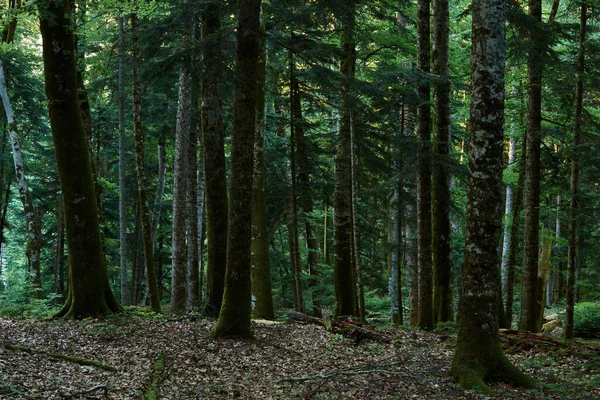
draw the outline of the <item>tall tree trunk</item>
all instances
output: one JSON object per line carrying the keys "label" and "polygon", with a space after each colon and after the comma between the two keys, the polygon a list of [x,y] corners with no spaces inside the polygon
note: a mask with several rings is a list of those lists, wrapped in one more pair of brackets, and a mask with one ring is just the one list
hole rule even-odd
{"label": "tall tree trunk", "polygon": [[153,246],[156,250],[156,239],[162,211],[162,206],[165,188],[166,174],[166,135],[161,134],[158,141],[157,155],[158,165],[158,175],[152,217],[152,240]]}
{"label": "tall tree trunk", "polygon": [[37,3],[43,15],[40,21],[43,44],[43,52],[45,79],[45,86],[58,170],[64,202],[66,232],[69,257],[69,289],[65,306],[55,315],[78,318],[93,317],[122,310],[109,286],[105,258],[103,252],[100,232],[96,199],[89,155],[79,104],[75,58],[73,50],[73,31],[68,0],[56,1],[43,0]]}
{"label": "tall tree trunk", "polygon": [[452,317],[452,287],[451,283],[452,273],[451,251],[450,198],[450,175],[449,162],[451,133],[450,128],[450,85],[448,73],[449,39],[449,11],[448,0],[433,0],[433,15],[434,19],[433,28],[433,73],[440,77],[440,81],[434,85],[435,127],[435,151],[439,160],[433,165],[433,222],[433,236],[432,241],[434,280],[434,290],[433,317],[434,323],[450,321]]}
{"label": "tall tree trunk", "polygon": [[125,71],[125,62],[124,19],[121,15],[118,22],[119,23],[118,52],[118,93],[119,115],[119,229],[120,251],[120,292],[121,304],[127,305],[129,298],[128,288],[127,257],[127,225],[126,216],[127,212],[126,205],[126,145],[125,122],[125,91],[124,87]]}
{"label": "tall tree trunk", "polygon": [[[17,19],[16,15],[13,15],[9,22],[4,27],[2,34],[2,43],[10,44],[14,41],[18,19]],[[16,13],[16,10],[20,8],[22,4],[22,0],[9,0],[9,12]]]}
{"label": "tall tree trunk", "polygon": [[156,278],[156,272],[153,243],[152,242],[152,229],[147,197],[147,182],[144,163],[144,139],[141,113],[142,109],[141,86],[139,75],[140,62],[139,47],[137,34],[138,30],[138,20],[137,16],[134,12],[131,16],[131,36],[133,65],[132,72],[133,110],[136,169],[142,236],[146,273],[147,285],[150,296],[151,306],[153,311],[159,313],[161,312],[160,302]]}
{"label": "tall tree trunk", "polygon": [[391,311],[390,309],[391,320],[394,325],[403,325],[403,316],[401,288],[401,270],[400,265],[402,258],[402,246],[401,242],[402,232],[402,220],[401,215],[403,209],[401,205],[402,203],[400,190],[402,190],[402,183],[399,181],[394,187],[394,195],[392,203],[392,242],[391,265],[388,284],[391,302]]}
{"label": "tall tree trunk", "polygon": [[430,0],[418,0],[417,4],[418,58],[418,68],[422,71],[421,81],[418,87],[418,91],[420,103],[418,110],[418,138],[420,146],[418,156],[417,214],[418,224],[418,295],[419,302],[418,324],[421,329],[428,330],[433,329],[432,300],[432,232],[431,203],[431,169],[430,165],[431,137],[430,85],[426,80],[430,70]]}
{"label": "tall tree trunk", "polygon": [[[507,293],[507,285],[508,263],[510,251],[511,231],[511,222],[510,217],[513,210],[513,186],[509,183],[506,187],[505,204],[504,219],[505,217],[502,251],[501,266],[502,288],[503,293]],[[509,144],[508,167],[516,162],[516,142],[515,138],[511,136],[509,139]]]}
{"label": "tall tree trunk", "polygon": [[207,252],[207,313],[212,316],[218,315],[222,304],[226,266],[227,233],[228,225],[228,210],[226,173],[224,149],[224,135],[221,108],[221,95],[220,88],[222,63],[221,58],[221,41],[220,22],[222,7],[222,0],[218,0],[208,3],[203,11],[202,22],[202,40],[204,44],[202,48],[203,74],[201,93],[202,99],[202,145],[204,153],[204,169],[208,172],[205,176],[206,194],[207,228],[208,247]]}
{"label": "tall tree trunk", "polygon": [[250,321],[251,315],[251,247],[252,225],[252,207],[248,207],[248,200],[252,199],[253,163],[253,155],[256,108],[256,88],[257,64],[259,56],[260,16],[261,0],[238,0],[238,22],[236,53],[236,74],[233,109],[231,156],[230,211],[228,230],[226,275],[224,296],[221,311],[213,332],[214,337],[237,336],[252,337]]}
{"label": "tall tree trunk", "polygon": [[459,313],[459,333],[451,373],[465,390],[476,386],[484,393],[494,392],[484,382],[503,382],[528,388],[536,388],[536,382],[522,373],[504,356],[500,341],[498,322],[498,294],[500,290],[499,250],[498,245],[502,228],[502,171],[504,104],[504,88],[506,0],[474,0],[472,11],[472,43],[471,82],[469,174],[465,251],[465,257],[462,272],[462,284]]}
{"label": "tall tree trunk", "polygon": [[251,250],[253,311],[253,316],[273,320],[274,318],[269,251],[269,238],[267,228],[267,222],[265,192],[265,164],[264,159],[265,119],[266,71],[266,35],[264,19],[261,14],[259,44],[259,54],[257,70],[256,91],[256,117],[254,145],[254,179],[253,183],[254,207],[252,218],[252,237]]}
{"label": "tall tree trunk", "polygon": [[356,4],[355,0],[345,0],[344,8],[339,17],[342,26],[341,45],[343,54],[340,67],[340,71],[342,75],[340,109],[340,123],[335,164],[334,213],[334,284],[336,303],[335,316],[354,315],[359,311],[355,309],[355,292],[356,286],[353,278],[352,257],[352,182],[351,159],[351,137],[353,117],[354,99],[352,94],[355,71],[356,56],[354,32],[355,28],[355,16]]}
{"label": "tall tree trunk", "polygon": [[[202,304],[204,296],[205,282],[203,251],[203,247],[205,234],[205,226],[206,222],[204,218],[205,208],[205,183],[204,160],[202,148],[200,147],[198,153],[199,161],[198,159],[197,184],[197,197],[198,219],[198,245],[197,243],[199,266],[199,302]],[[199,140],[201,140],[201,130],[200,132]]]}
{"label": "tall tree trunk", "polygon": [[352,250],[354,262],[354,270],[356,285],[356,300],[355,307],[362,323],[366,323],[366,316],[362,268],[361,250],[358,220],[358,212],[357,208],[358,200],[358,185],[356,169],[355,134],[355,127],[353,115],[351,117],[351,156],[350,154],[351,164],[352,187],[351,196],[352,218]]}
{"label": "tall tree trunk", "polygon": [[575,293],[576,277],[576,270],[578,259],[577,254],[578,224],[577,217],[579,210],[579,186],[580,164],[581,126],[583,110],[583,83],[585,68],[585,53],[584,44],[586,39],[587,23],[587,4],[583,1],[580,6],[580,21],[579,46],[576,72],[577,76],[575,99],[575,109],[573,129],[573,148],[571,164],[571,198],[569,206],[569,223],[567,285],[566,308],[565,338],[569,339],[573,339],[573,324],[574,306],[576,299]]}
{"label": "tall tree trunk", "polygon": [[[536,332],[536,321],[537,297],[536,293],[539,243],[539,214],[540,192],[540,154],[541,132],[541,85],[543,65],[541,43],[541,34],[537,29],[532,29],[530,39],[533,46],[528,56],[527,115],[527,127],[526,131],[527,139],[526,178],[524,191],[525,203],[523,275],[522,280],[521,312],[519,326],[520,330]],[[528,0],[529,16],[541,23],[542,7],[542,0]]]}
{"label": "tall tree trunk", "polygon": [[62,274],[64,259],[64,216],[62,196],[59,194],[57,204],[57,232],[55,255],[55,262],[54,277],[53,292],[64,296],[64,283],[60,280],[65,276]]}
{"label": "tall tree trunk", "polygon": [[0,94],[8,126],[9,136],[12,148],[13,157],[18,189],[22,205],[25,213],[27,228],[27,239],[26,252],[28,267],[28,278],[33,290],[33,296],[40,299],[43,295],[42,290],[40,263],[41,235],[41,214],[35,210],[25,174],[23,156],[19,139],[18,134],[17,124],[14,117],[12,106],[9,100],[3,64],[0,61]]}

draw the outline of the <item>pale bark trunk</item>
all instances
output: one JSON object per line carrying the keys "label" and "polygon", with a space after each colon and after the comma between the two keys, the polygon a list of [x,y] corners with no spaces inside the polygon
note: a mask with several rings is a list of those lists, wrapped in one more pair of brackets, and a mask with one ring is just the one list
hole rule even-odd
{"label": "pale bark trunk", "polygon": [[[513,188],[510,184],[506,186],[505,207],[504,216],[505,220],[504,225],[504,229],[501,264],[503,294],[507,292],[507,284],[506,284],[508,272],[508,264],[510,247],[511,231],[510,215],[513,209]],[[509,140],[509,148],[508,165],[514,164],[516,160],[516,142],[515,138],[511,136]]]}

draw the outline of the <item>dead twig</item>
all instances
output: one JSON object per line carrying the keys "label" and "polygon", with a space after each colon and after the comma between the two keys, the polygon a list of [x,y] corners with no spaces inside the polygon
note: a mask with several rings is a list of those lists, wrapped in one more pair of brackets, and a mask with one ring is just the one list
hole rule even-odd
{"label": "dead twig", "polygon": [[108,388],[106,385],[100,384],[88,389],[82,390],[72,393],[63,393],[60,395],[64,398],[71,398],[87,394],[93,392],[97,390],[103,389],[103,391],[104,397],[108,398]]}
{"label": "dead twig", "polygon": [[37,349],[21,345],[6,343],[5,342],[4,347],[10,350],[16,350],[34,354],[41,354],[46,356],[63,360],[75,363],[81,365],[91,366],[99,368],[106,371],[113,372],[117,372],[118,369],[102,362],[75,357],[63,354],[55,353],[50,352],[45,350]]}

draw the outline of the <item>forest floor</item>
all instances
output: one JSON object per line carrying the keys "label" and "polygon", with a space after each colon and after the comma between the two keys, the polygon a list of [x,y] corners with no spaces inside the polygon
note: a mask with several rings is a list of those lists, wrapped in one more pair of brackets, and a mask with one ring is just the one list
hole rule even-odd
{"label": "forest floor", "polygon": [[[96,320],[78,321],[0,318],[0,399],[141,399],[145,393],[147,398],[182,399],[212,398],[269,399],[482,399],[487,397],[475,391],[462,391],[448,375],[456,340],[453,331],[425,333],[404,328],[379,331],[382,337],[377,341],[361,340],[327,332],[323,327],[312,324],[255,322],[255,340],[214,340],[209,335],[214,321],[194,317],[175,319],[160,317],[152,318],[129,315]],[[521,390],[502,384],[492,384],[498,398],[535,399],[600,399],[600,347],[582,342],[565,342],[540,335],[513,334],[503,334],[504,349],[513,362],[541,383],[537,390]],[[98,361],[100,366],[80,365],[73,359],[56,358],[58,354]],[[27,348],[47,352],[38,354],[22,350]],[[8,349],[12,345],[27,346],[19,349]]]}

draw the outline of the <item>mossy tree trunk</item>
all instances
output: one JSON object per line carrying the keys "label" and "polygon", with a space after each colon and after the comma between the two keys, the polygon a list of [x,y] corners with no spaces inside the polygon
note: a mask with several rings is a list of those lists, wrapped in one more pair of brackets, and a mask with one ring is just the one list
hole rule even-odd
{"label": "mossy tree trunk", "polygon": [[228,212],[227,188],[224,146],[224,134],[222,118],[220,83],[223,64],[221,58],[221,42],[220,21],[223,4],[221,0],[217,0],[208,3],[202,11],[201,37],[204,44],[202,48],[202,62],[203,72],[201,92],[202,100],[202,145],[204,153],[204,169],[208,172],[205,176],[206,195],[207,237],[208,241],[207,254],[207,268],[206,272],[207,280],[207,302],[206,311],[208,315],[215,316],[220,312],[223,297],[226,263]]}
{"label": "mossy tree trunk", "polygon": [[121,304],[127,305],[129,301],[127,263],[127,224],[126,217],[127,213],[126,204],[126,144],[125,121],[125,88],[124,84],[125,76],[125,31],[124,33],[125,18],[121,15],[118,20],[119,27],[118,46],[118,94],[119,116],[119,209],[120,271],[120,292]]}
{"label": "mossy tree trunk", "polygon": [[265,119],[266,73],[266,41],[265,22],[261,12],[259,44],[259,54],[256,85],[256,117],[254,151],[254,180],[253,184],[254,206],[252,217],[252,242],[251,247],[253,312],[254,317],[269,319],[274,319],[269,251],[269,238],[267,228],[267,222],[265,192],[265,163],[264,159]]}
{"label": "mossy tree trunk", "polygon": [[43,52],[46,93],[59,176],[63,195],[67,242],[69,254],[69,288],[66,304],[55,316],[80,318],[93,317],[122,310],[111,290],[108,281],[105,259],[101,240],[96,199],[89,155],[78,97],[76,63],[73,47],[73,33],[69,0],[55,1],[45,0],[37,3],[41,12],[40,25],[43,42]]}
{"label": "mossy tree trunk", "polygon": [[419,143],[418,164],[417,201],[418,239],[418,325],[421,329],[428,330],[433,328],[432,302],[433,298],[432,265],[432,228],[431,205],[431,163],[430,159],[431,147],[431,121],[430,98],[430,86],[427,75],[430,71],[430,0],[418,0],[417,4],[418,62],[418,67],[422,73],[421,80],[418,87],[418,91],[420,104],[418,108],[418,137]]}
{"label": "mossy tree trunk", "polygon": [[340,109],[340,122],[335,163],[334,212],[334,284],[336,303],[335,316],[356,315],[355,303],[356,289],[353,271],[352,256],[352,182],[351,159],[351,140],[352,118],[354,103],[352,92],[356,60],[355,40],[354,36],[356,0],[346,0],[339,16],[342,28],[341,37],[342,56],[340,71],[342,75]]}
{"label": "mossy tree trunk", "polygon": [[567,282],[566,309],[565,338],[569,339],[573,339],[573,325],[574,305],[577,299],[575,290],[576,280],[576,270],[578,261],[577,252],[578,227],[577,218],[579,207],[579,186],[580,164],[581,127],[583,110],[583,83],[585,68],[585,53],[584,44],[586,39],[587,23],[587,4],[583,1],[580,6],[580,20],[579,47],[577,65],[577,78],[575,98],[575,109],[573,129],[573,150],[571,164],[571,180],[570,185],[571,197],[569,207],[569,224]]}
{"label": "mossy tree trunk", "polygon": [[152,310],[158,313],[161,312],[160,302],[156,277],[156,272],[153,243],[152,242],[152,230],[149,206],[148,205],[147,182],[144,161],[144,139],[142,121],[142,107],[141,84],[139,76],[139,69],[141,60],[139,54],[139,47],[137,34],[138,30],[138,17],[134,12],[131,16],[131,31],[132,53],[133,62],[132,75],[134,138],[135,146],[136,171],[138,187],[138,195],[140,211],[140,216],[142,232],[142,239],[146,271],[147,286],[151,304]]}
{"label": "mossy tree trunk", "polygon": [[[537,298],[536,292],[539,244],[539,216],[540,194],[540,155],[541,133],[541,114],[543,55],[541,45],[542,33],[539,27],[530,30],[530,40],[533,45],[528,56],[527,65],[528,69],[527,100],[527,122],[526,131],[527,139],[526,178],[524,190],[525,211],[524,224],[523,274],[522,279],[521,312],[519,326],[520,330],[536,332]],[[542,0],[528,0],[529,16],[541,24]]]}
{"label": "mossy tree trunk", "polygon": [[440,81],[434,85],[435,129],[435,151],[438,159],[433,168],[433,190],[432,194],[433,202],[433,219],[432,223],[433,235],[432,239],[434,282],[433,323],[451,321],[453,308],[452,295],[451,227],[450,220],[450,147],[451,143],[450,120],[451,111],[450,106],[450,86],[448,65],[449,49],[449,11],[448,0],[433,0],[433,73],[439,76]]}
{"label": "mossy tree trunk", "polygon": [[529,388],[535,387],[535,381],[526,376],[510,363],[503,353],[500,342],[498,320],[498,294],[500,289],[499,250],[498,245],[502,229],[502,163],[503,145],[505,44],[506,0],[474,0],[472,12],[472,40],[470,126],[469,175],[466,230],[465,257],[462,272],[462,283],[459,311],[459,332],[451,373],[465,390],[478,387],[485,393],[493,392],[485,383],[500,381]]}
{"label": "mossy tree trunk", "polygon": [[251,263],[252,207],[248,207],[248,199],[252,199],[253,191],[253,156],[256,109],[256,88],[257,68],[259,55],[260,17],[261,0],[238,0],[238,22],[236,52],[236,75],[233,109],[231,156],[230,207],[227,248],[227,263],[224,296],[220,314],[213,332],[214,337],[228,337],[233,336],[252,337],[250,321],[251,315]]}

